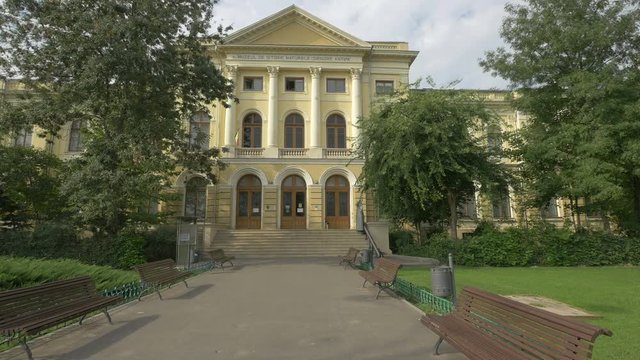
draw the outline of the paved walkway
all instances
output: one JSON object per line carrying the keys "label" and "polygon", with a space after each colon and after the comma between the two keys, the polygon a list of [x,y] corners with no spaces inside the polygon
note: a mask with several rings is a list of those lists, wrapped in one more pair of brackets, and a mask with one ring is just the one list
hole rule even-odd
{"label": "paved walkway", "polygon": [[[375,300],[376,291],[373,287],[361,288],[362,280],[355,270],[343,270],[336,259],[254,260],[243,259],[235,268],[204,273],[189,280],[189,290],[180,283],[163,292],[164,302],[154,294],[112,310],[113,325],[109,325],[103,314],[87,320],[82,326],[71,326],[32,342],[32,350],[36,359],[106,359],[272,359],[276,360],[339,359],[418,359],[461,360],[466,358],[444,343],[441,348],[443,355],[432,357],[430,352],[437,337],[418,322],[420,313],[404,301],[383,293],[379,300]],[[18,347],[0,354],[0,359],[25,359],[25,353]]]}

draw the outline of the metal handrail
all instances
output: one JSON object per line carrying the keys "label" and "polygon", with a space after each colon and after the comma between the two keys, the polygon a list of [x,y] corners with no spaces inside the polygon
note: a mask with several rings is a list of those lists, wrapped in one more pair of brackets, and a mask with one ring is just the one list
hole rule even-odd
{"label": "metal handrail", "polygon": [[376,243],[369,231],[368,226],[365,222],[363,228],[367,239],[369,243],[369,247],[373,250],[378,258],[382,257],[384,255],[383,254],[379,249]]}

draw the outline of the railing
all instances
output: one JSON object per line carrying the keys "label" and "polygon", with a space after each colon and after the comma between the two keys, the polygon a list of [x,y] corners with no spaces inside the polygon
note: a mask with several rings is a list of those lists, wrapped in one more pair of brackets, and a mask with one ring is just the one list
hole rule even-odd
{"label": "railing", "polygon": [[307,149],[301,148],[280,148],[279,151],[279,157],[282,158],[303,158],[307,157]]}
{"label": "railing", "polygon": [[417,286],[410,282],[398,277],[393,287],[394,291],[395,291],[408,300],[422,304],[427,304],[435,311],[441,314],[446,314],[452,312],[455,304],[450,300],[433,295],[429,290]]}
{"label": "railing", "polygon": [[350,158],[351,154],[351,150],[349,149],[339,149],[330,148],[326,149],[323,149],[323,158]]}
{"label": "railing", "polygon": [[264,148],[236,148],[235,151],[235,156],[241,158],[263,157]]}
{"label": "railing", "polygon": [[368,243],[369,241],[369,248],[374,252],[376,257],[378,257],[378,258],[383,256],[382,252],[380,251],[371,234],[366,223],[365,222],[363,227]]}

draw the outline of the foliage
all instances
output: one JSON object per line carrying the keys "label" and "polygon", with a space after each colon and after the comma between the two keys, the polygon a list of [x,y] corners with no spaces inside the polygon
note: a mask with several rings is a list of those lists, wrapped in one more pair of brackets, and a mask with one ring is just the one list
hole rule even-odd
{"label": "foliage", "polygon": [[35,222],[60,218],[64,213],[59,210],[65,202],[59,192],[59,182],[56,172],[61,170],[62,162],[54,156],[44,151],[25,147],[4,146],[0,145],[0,221],[10,228],[31,226]]}
{"label": "foliage", "polygon": [[[476,268],[456,267],[455,272],[455,281],[458,291],[465,287],[476,287],[504,295],[532,295],[550,298],[593,313],[599,317],[583,320],[613,330],[614,337],[600,337],[594,348],[593,360],[608,359],[635,360],[640,349],[640,344],[637,340],[637,330],[640,326],[640,299],[637,295],[640,290],[640,284],[637,280],[640,275],[640,267],[634,266],[618,267],[572,267],[486,268]],[[399,277],[418,286],[430,288],[429,270],[424,268],[410,268],[406,267],[400,270]]]}
{"label": "foliage", "polygon": [[[637,0],[528,0],[523,3],[508,4],[505,8],[508,14],[502,25],[501,35],[508,47],[488,52],[481,64],[485,70],[509,80],[520,96],[515,98],[515,106],[530,115],[530,121],[513,140],[516,145],[513,157],[522,163],[522,177],[529,190],[530,204],[538,207],[546,203],[553,197],[569,198],[574,212],[598,211],[607,217],[611,215],[624,230],[631,233],[640,234],[640,97],[640,10]],[[588,202],[578,202],[578,198],[589,198]]]}
{"label": "foliage", "polygon": [[13,230],[0,232],[0,255],[46,259],[74,259],[87,264],[108,266],[128,270],[131,266],[145,262],[169,258],[175,258],[175,227],[164,227],[146,232],[140,232],[124,233],[114,238],[101,236],[83,237],[79,235],[77,229],[67,224],[54,222],[38,223],[33,229]]}
{"label": "foliage", "polygon": [[400,249],[407,246],[412,244],[415,242],[413,233],[406,230],[398,229],[389,232],[389,245],[391,250],[395,253]]}
{"label": "foliage", "polygon": [[177,230],[175,225],[161,225],[144,233],[143,235],[145,240],[144,253],[146,261],[155,261],[169,258],[176,259],[176,238]]}
{"label": "foliage", "polygon": [[450,223],[452,239],[456,237],[457,209],[467,195],[473,194],[475,182],[481,184],[485,190],[490,190],[498,183],[504,185],[506,172],[492,152],[483,142],[485,127],[497,121],[497,117],[486,107],[478,96],[468,92],[442,89],[423,91],[410,91],[397,94],[374,109],[368,119],[359,122],[361,132],[357,147],[357,155],[365,159],[361,182],[365,190],[373,191],[380,207],[390,219],[399,224],[408,223],[414,225],[420,232],[420,224],[424,222],[434,225]]}
{"label": "foliage", "polygon": [[131,271],[124,271],[102,266],[87,265],[81,263],[76,260],[65,259],[61,260],[47,260],[27,258],[0,256],[0,290],[2,290],[35,285],[51,281],[76,277],[78,276],[89,275],[95,280],[98,291],[112,288],[139,280],[137,275]]}
{"label": "foliage", "polygon": [[453,253],[457,264],[468,266],[493,266],[504,267],[541,265],[542,266],[597,266],[627,264],[640,264],[639,238],[616,235],[606,231],[581,229],[576,232],[566,228],[558,228],[548,223],[539,223],[527,228],[513,227],[501,230],[491,226],[482,227],[462,241],[450,241],[444,233],[432,236],[425,245],[409,244],[398,249],[400,254],[435,258],[445,262],[449,253]]}
{"label": "foliage", "polygon": [[149,223],[144,217],[138,215],[137,209],[152,200],[163,200],[176,169],[180,168],[205,174],[215,183],[215,170],[218,166],[219,149],[200,148],[199,144],[191,144],[183,126],[194,113],[217,100],[226,101],[231,94],[232,84],[224,78],[209,57],[204,42],[211,44],[220,39],[226,29],[219,28],[216,34],[210,28],[214,1],[191,0],[176,2],[147,0],[131,2],[112,0],[93,2],[74,0],[59,2],[24,0],[8,0],[0,5],[0,75],[10,77],[17,74],[31,91],[30,95],[0,114],[0,131],[15,131],[33,125],[43,130],[42,136],[58,135],[62,125],[73,120],[83,122],[82,139],[86,151],[70,162],[69,170],[63,174],[62,192],[68,199],[70,211],[80,225],[89,225],[92,231],[102,236],[114,236],[125,230]]}

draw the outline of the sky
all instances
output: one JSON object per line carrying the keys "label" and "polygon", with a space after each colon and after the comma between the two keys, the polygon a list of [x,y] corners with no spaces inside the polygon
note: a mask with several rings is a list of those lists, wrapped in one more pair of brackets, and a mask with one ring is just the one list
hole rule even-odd
{"label": "sky", "polygon": [[222,0],[216,5],[214,17],[217,24],[231,25],[236,31],[275,13],[293,4],[346,32],[364,41],[404,41],[409,43],[409,48],[421,52],[412,65],[410,76],[410,82],[429,76],[433,78],[438,86],[444,86],[454,81],[460,81],[455,87],[461,89],[506,89],[508,85],[506,81],[484,72],[477,61],[484,57],[485,52],[504,45],[499,34],[502,20],[505,15],[504,6],[509,0],[296,0]]}

